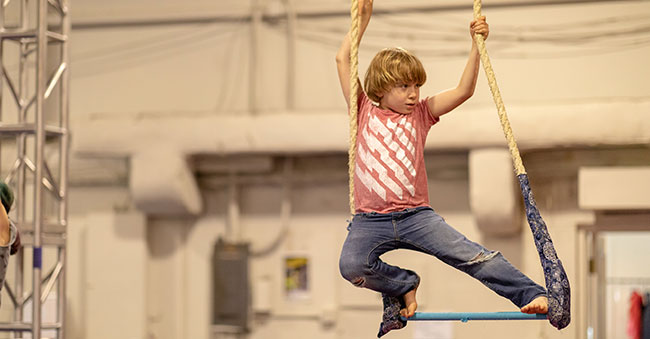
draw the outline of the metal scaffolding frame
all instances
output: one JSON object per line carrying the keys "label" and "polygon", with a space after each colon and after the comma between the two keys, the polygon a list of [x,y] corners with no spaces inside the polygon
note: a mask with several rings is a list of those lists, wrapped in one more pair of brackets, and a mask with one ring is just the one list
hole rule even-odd
{"label": "metal scaffolding frame", "polygon": [[[42,338],[42,330],[54,330],[58,339],[65,338],[66,281],[65,276],[66,264],[67,191],[69,137],[68,123],[68,92],[69,84],[68,39],[70,28],[68,0],[1,0],[0,6],[0,171],[5,181],[15,190],[15,205],[10,216],[18,228],[24,246],[10,262],[15,268],[15,275],[11,282],[5,281],[3,297],[4,304],[13,306],[13,321],[0,323],[0,331],[12,331],[15,338],[22,338],[24,332],[30,332],[32,338]],[[56,288],[56,320],[51,323],[43,323],[42,306],[54,288]],[[25,319],[25,312],[31,302],[31,319]],[[32,281],[31,291],[25,283],[30,277]],[[52,267],[44,274],[43,263]]]}

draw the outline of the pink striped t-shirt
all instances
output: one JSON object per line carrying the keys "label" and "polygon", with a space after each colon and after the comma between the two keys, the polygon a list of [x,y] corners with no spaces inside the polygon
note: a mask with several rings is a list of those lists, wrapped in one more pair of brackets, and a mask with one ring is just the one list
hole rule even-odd
{"label": "pink striped t-shirt", "polygon": [[411,114],[401,114],[378,108],[362,90],[359,96],[357,147],[354,182],[354,196],[356,212],[373,212],[386,213],[416,207],[429,205],[427,177],[423,154],[424,146],[429,129],[440,120],[431,115],[426,99],[421,100],[415,107]]}

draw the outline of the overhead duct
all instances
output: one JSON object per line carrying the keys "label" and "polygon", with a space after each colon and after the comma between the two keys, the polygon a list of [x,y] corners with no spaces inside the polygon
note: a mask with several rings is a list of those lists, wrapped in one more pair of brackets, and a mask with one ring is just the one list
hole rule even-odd
{"label": "overhead duct", "polygon": [[202,201],[199,189],[194,176],[188,165],[184,155],[165,148],[138,152],[131,156],[129,187],[136,206],[144,213],[154,215],[166,215],[189,214],[196,215],[202,211]]}
{"label": "overhead duct", "polygon": [[521,229],[522,222],[518,191],[515,185],[515,177],[509,151],[504,148],[473,149],[469,153],[469,184],[470,206],[478,228],[485,234],[503,236],[517,234]]}
{"label": "overhead duct", "polygon": [[[346,152],[348,147],[347,117],[338,110],[306,113],[294,111],[273,114],[206,116],[165,115],[157,116],[98,114],[76,120],[77,127],[72,149],[78,156],[131,158],[130,186],[137,204],[147,213],[198,213],[201,209],[201,200],[195,179],[186,162],[187,157],[198,154],[211,155],[250,155],[334,152]],[[510,121],[517,133],[517,139],[520,150],[580,147],[638,145],[650,143],[650,101],[617,102],[564,105],[512,106],[512,112],[527,112],[523,114],[511,114]],[[490,152],[504,145],[503,135],[494,116],[485,112],[491,108],[468,109],[444,120],[428,138],[425,149],[460,150],[472,150],[470,171],[474,172],[474,185],[487,185],[496,181],[514,180],[510,162]],[[474,206],[481,220],[491,219],[477,202]],[[491,165],[499,168],[479,171],[484,165],[482,157],[492,158]],[[503,216],[512,214],[511,207],[498,206]],[[493,173],[498,179],[479,182],[488,173]],[[475,195],[486,190],[481,186],[474,186]],[[617,112],[616,124],[611,123],[611,112]],[[492,200],[477,195],[480,200]],[[160,145],[160,140],[165,140],[165,145]],[[509,229],[514,226],[501,226]]]}
{"label": "overhead duct", "polygon": [[618,166],[609,166],[605,167],[581,167],[578,172],[578,191],[579,195],[578,199],[579,207],[583,209],[598,210],[624,210],[628,211],[637,210],[650,210],[650,195],[647,194],[650,190],[650,166],[636,166],[632,167]]}
{"label": "overhead duct", "polygon": [[[97,156],[126,156],[149,148],[163,139],[181,154],[245,154],[323,152],[346,152],[348,147],[347,118],[343,110],[326,111],[263,113],[258,115],[188,116],[184,114],[152,116],[106,114],[77,119],[78,126],[73,148],[77,154]],[[521,106],[511,105],[511,112],[526,112],[510,114],[510,121],[515,131],[520,150],[566,147],[589,147],[605,145],[636,145],[650,143],[650,101],[628,102],[628,101],[562,105],[539,105]],[[500,147],[505,144],[502,131],[493,113],[492,105],[480,108],[465,109],[452,116],[444,118],[427,139],[426,149],[471,149],[489,147]],[[617,113],[616,125],[611,122],[612,111]]]}

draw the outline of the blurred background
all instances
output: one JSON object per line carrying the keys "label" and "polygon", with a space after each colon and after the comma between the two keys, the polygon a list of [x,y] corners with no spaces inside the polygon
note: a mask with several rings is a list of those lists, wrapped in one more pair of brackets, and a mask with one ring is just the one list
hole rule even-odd
{"label": "blurred background", "polygon": [[[38,330],[43,338],[103,339],[108,338],[185,339],[232,338],[263,339],[290,338],[338,339],[375,337],[381,318],[381,299],[374,292],[353,287],[338,273],[338,260],[349,217],[347,172],[348,120],[336,73],[335,54],[349,26],[350,2],[338,0],[189,0],[37,1],[5,0],[0,8],[2,71],[0,174],[17,192],[16,207],[9,216],[20,226],[24,251],[11,259],[0,310],[0,337],[29,337]],[[650,293],[650,85],[650,3],[646,1],[485,0],[482,8],[491,29],[487,47],[538,205],[572,284],[572,325],[559,332],[545,321],[410,323],[405,329],[389,333],[389,338],[628,338],[632,294]],[[522,212],[521,196],[489,89],[482,70],[474,97],[432,127],[425,152],[432,208],[466,236],[504,254],[514,265],[542,285],[544,277],[532,237]],[[471,44],[468,27],[473,15],[471,1],[376,0],[373,18],[360,47],[360,75],[379,48],[400,46],[413,51],[422,61],[429,77],[421,92],[423,98],[458,84]],[[474,312],[517,311],[516,307],[467,276],[424,254],[405,251],[386,254],[384,260],[417,271],[423,278],[418,294],[420,312]],[[38,289],[37,305],[34,309],[32,291]]]}

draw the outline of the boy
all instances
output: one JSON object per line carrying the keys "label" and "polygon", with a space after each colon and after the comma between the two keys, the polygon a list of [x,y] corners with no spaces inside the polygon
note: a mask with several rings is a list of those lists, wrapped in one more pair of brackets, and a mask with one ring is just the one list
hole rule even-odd
{"label": "boy", "polygon": [[[400,329],[407,324],[399,318],[413,316],[417,307],[416,291],[421,279],[415,272],[390,265],[378,259],[383,253],[400,248],[415,250],[436,256],[444,262],[469,274],[500,295],[509,299],[525,313],[548,313],[548,303],[545,289],[531,280],[514,267],[498,252],[489,251],[479,244],[470,241],[446,223],[429,205],[427,181],[423,154],[424,144],[430,127],[439,121],[440,116],[451,111],[473,95],[477,79],[480,59],[477,47],[473,39],[469,57],[458,86],[421,100],[419,91],[426,79],[426,74],[420,61],[412,53],[400,48],[389,48],[378,52],[369,65],[364,82],[366,92],[360,91],[358,98],[358,117],[357,156],[355,161],[354,194],[356,213],[348,228],[349,232],[341,253],[340,268],[342,276],[356,286],[368,288],[382,293],[384,306],[383,320],[378,337],[393,329]],[[341,87],[349,107],[350,79],[350,33],[343,40],[336,59]],[[359,40],[367,28],[372,12],[372,0],[359,0],[360,25]],[[470,22],[470,35],[480,34],[487,38],[489,29],[484,17]]]}

